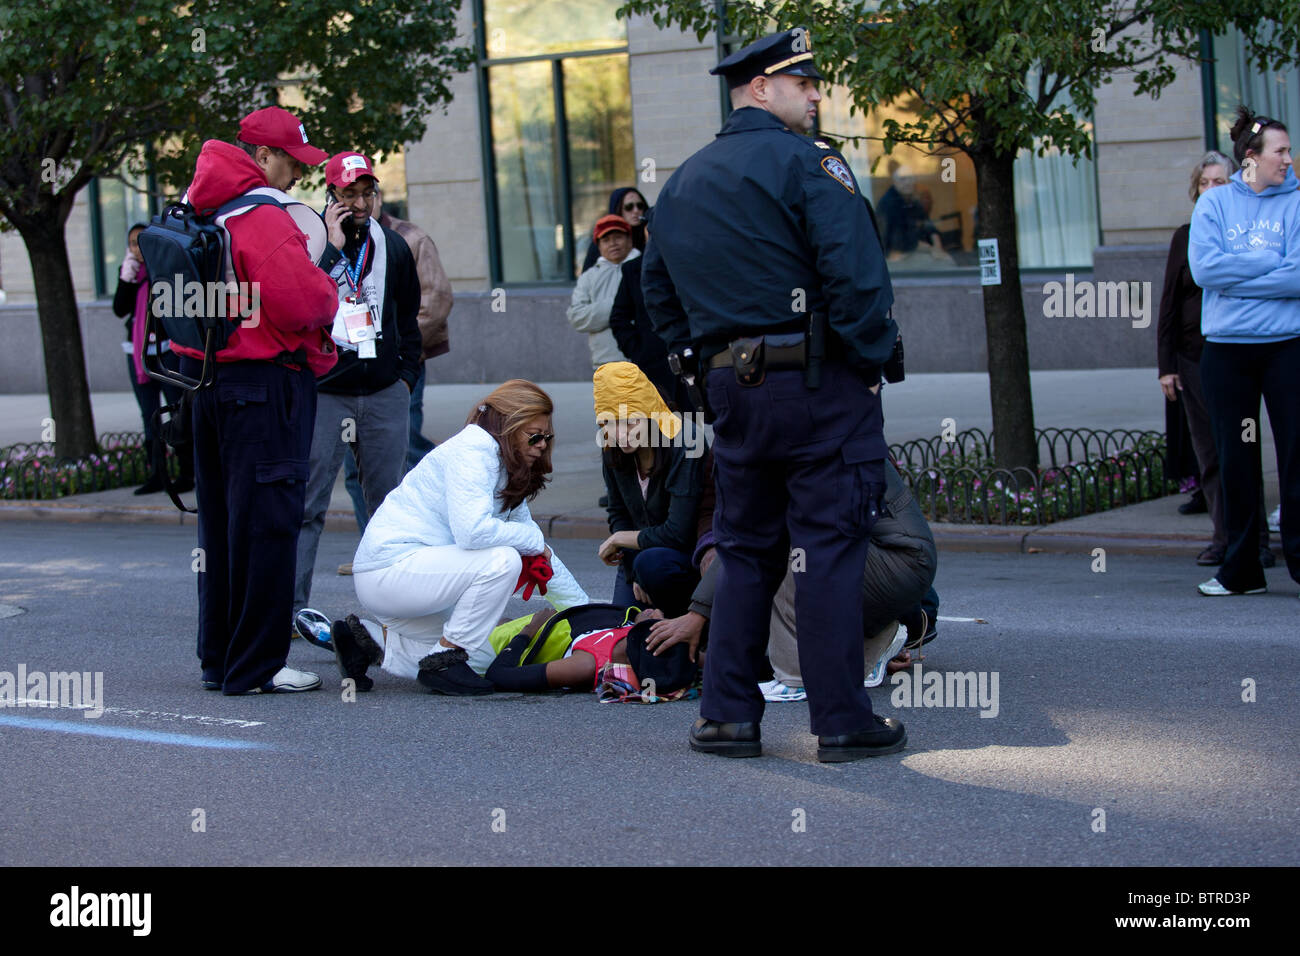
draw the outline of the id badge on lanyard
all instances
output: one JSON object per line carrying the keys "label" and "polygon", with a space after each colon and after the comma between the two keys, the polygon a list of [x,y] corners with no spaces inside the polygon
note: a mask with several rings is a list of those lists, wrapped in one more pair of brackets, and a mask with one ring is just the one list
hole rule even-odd
{"label": "id badge on lanyard", "polygon": [[344,299],[340,306],[340,313],[346,333],[348,342],[357,345],[359,360],[373,359],[377,356],[376,343],[380,327],[378,315],[375,307],[364,300],[364,291],[360,286],[370,251],[370,238],[368,235],[358,255],[355,271],[345,262],[345,274],[351,291]]}

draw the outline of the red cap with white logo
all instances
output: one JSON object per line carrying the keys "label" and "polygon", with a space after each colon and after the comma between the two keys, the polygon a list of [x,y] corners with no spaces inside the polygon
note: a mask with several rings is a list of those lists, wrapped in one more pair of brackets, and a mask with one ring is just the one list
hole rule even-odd
{"label": "red cap with white logo", "polygon": [[368,176],[378,181],[373,168],[373,164],[369,157],[356,152],[340,152],[329,158],[325,173],[326,183],[336,188],[343,188],[354,183],[359,177]]}
{"label": "red cap with white logo", "polygon": [[238,140],[250,145],[274,147],[282,149],[295,159],[308,165],[318,165],[329,157],[327,152],[309,144],[305,126],[291,113],[279,107],[268,107],[249,114],[241,120]]}

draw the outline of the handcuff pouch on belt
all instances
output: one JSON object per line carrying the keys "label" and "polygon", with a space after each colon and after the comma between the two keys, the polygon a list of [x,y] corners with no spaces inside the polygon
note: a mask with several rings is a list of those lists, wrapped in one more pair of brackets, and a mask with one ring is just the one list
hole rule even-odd
{"label": "handcuff pouch on belt", "polygon": [[766,368],[764,359],[766,350],[764,336],[734,338],[729,344],[733,369],[737,382],[743,386],[752,387],[759,385],[765,380]]}

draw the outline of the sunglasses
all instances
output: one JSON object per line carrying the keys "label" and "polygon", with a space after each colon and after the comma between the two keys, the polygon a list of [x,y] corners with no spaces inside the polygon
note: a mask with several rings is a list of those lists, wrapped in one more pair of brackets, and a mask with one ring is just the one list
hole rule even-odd
{"label": "sunglasses", "polygon": [[554,433],[537,433],[527,436],[527,443],[531,448],[542,442],[552,443],[554,439]]}
{"label": "sunglasses", "polygon": [[622,207],[623,210],[628,211],[637,210],[644,211],[648,208],[646,202],[631,202],[629,203],[625,203]]}

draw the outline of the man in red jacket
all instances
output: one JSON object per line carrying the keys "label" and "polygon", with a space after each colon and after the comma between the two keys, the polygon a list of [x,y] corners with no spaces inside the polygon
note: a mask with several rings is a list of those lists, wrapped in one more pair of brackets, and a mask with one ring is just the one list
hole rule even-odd
{"label": "man in red jacket", "polygon": [[[194,394],[193,416],[198,514],[199,653],[203,687],[231,694],[312,690],[320,686],[319,676],[287,668],[297,537],[301,525],[316,404],[315,378],[332,368],[337,358],[329,332],[338,305],[335,284],[309,258],[307,238],[284,208],[263,204],[246,208],[226,220],[233,279],[252,287],[258,308],[217,354],[215,384]],[[238,145],[211,140],[203,145],[187,199],[201,213],[207,213],[254,188],[288,189],[301,174],[301,163],[320,164],[328,154],[308,144],[305,129],[291,113],[274,107],[252,113],[241,122]],[[201,353],[177,347],[185,374],[198,375]]]}

